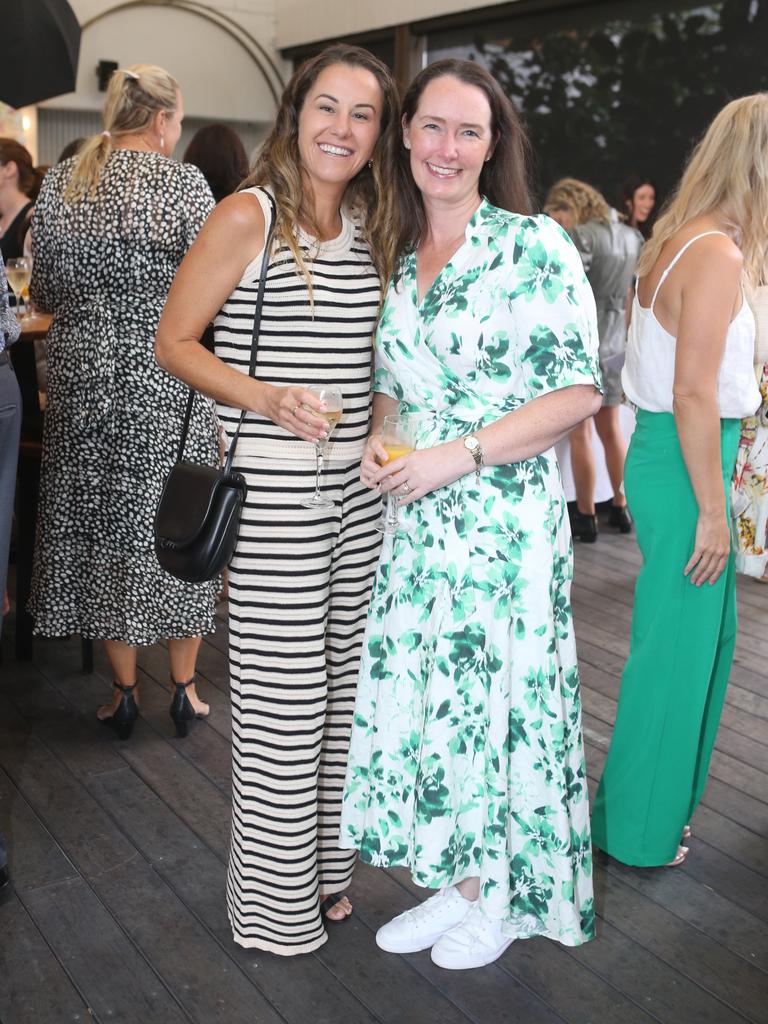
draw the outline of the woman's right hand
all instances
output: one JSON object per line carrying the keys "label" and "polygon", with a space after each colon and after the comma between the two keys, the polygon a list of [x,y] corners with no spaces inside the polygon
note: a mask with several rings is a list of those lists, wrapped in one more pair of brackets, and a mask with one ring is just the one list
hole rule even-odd
{"label": "woman's right hand", "polygon": [[263,385],[266,389],[262,404],[262,412],[273,422],[299,438],[314,444],[321,438],[328,435],[328,424],[326,420],[313,414],[310,409],[323,410],[323,404],[316,396],[306,389],[294,386],[286,387]]}
{"label": "woman's right hand", "polygon": [[695,586],[700,586],[706,583],[714,584],[725,569],[731,551],[731,537],[725,510],[717,513],[699,514],[696,531],[694,551],[683,572]]}
{"label": "woman's right hand", "polygon": [[375,474],[388,459],[388,455],[382,443],[382,433],[374,433],[369,436],[361,462],[361,483],[370,488],[375,489],[379,486],[372,480]]}

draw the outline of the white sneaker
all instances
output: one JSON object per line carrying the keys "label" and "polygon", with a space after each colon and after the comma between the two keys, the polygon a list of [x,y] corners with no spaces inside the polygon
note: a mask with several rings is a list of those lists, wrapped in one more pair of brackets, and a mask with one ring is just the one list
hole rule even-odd
{"label": "white sneaker", "polygon": [[476,903],[459,924],[443,934],[431,949],[431,959],[437,966],[452,970],[470,969],[487,965],[497,960],[514,940],[502,932],[500,923],[492,921],[485,917]]}
{"label": "white sneaker", "polygon": [[429,948],[445,933],[460,923],[475,904],[461,895],[455,887],[451,886],[441,890],[418,906],[402,913],[380,928],[376,934],[376,944],[383,950],[400,954],[416,952]]}

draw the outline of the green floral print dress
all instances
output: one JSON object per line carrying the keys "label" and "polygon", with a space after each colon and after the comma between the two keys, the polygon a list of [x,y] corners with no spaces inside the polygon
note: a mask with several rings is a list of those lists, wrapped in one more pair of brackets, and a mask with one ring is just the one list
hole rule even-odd
{"label": "green floral print dress", "polygon": [[[554,450],[516,463],[482,469],[479,486],[474,472],[400,509],[410,533],[385,539],[368,618],[342,812],[341,847],[358,849],[362,860],[376,866],[407,866],[418,884],[437,889],[473,875],[481,878],[481,910],[515,938],[543,935],[573,946],[594,937],[591,847],[576,653],[569,596],[572,573],[572,549],[564,496]],[[544,393],[578,384],[600,385],[595,305],[576,249],[553,220],[509,214],[483,201],[467,227],[466,240],[418,304],[415,254],[404,256],[398,281],[390,286],[378,330],[375,389],[399,400],[401,411],[422,412],[418,449],[465,436]]]}

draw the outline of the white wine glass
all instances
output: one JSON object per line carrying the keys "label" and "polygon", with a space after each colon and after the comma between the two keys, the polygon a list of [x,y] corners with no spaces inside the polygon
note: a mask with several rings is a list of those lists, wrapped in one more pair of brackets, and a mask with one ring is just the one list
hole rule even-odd
{"label": "white wine glass", "polygon": [[303,406],[306,410],[317,416],[326,420],[328,424],[328,432],[315,442],[316,462],[316,478],[315,491],[308,499],[303,499],[300,503],[303,507],[312,508],[333,508],[335,504],[333,500],[323,496],[320,489],[321,481],[323,474],[326,448],[332,431],[341,418],[343,403],[341,391],[336,386],[320,385],[311,385],[306,389],[323,403],[324,408],[320,410],[315,409],[308,405]]}
{"label": "white wine glass", "polygon": [[[23,304],[24,294],[28,294],[31,278],[32,260],[29,256],[9,259],[6,264],[6,275],[8,283],[16,298],[16,309],[18,314]],[[28,305],[24,305],[25,313],[18,318],[24,320],[30,317]]]}
{"label": "white wine glass", "polygon": [[[388,416],[383,419],[381,442],[387,453],[387,458],[381,465],[385,465],[414,451],[416,446],[416,434],[418,423],[423,417],[418,414],[401,414]],[[409,528],[399,520],[399,505],[397,497],[389,490],[383,514],[376,524],[376,530],[387,535],[407,533]]]}

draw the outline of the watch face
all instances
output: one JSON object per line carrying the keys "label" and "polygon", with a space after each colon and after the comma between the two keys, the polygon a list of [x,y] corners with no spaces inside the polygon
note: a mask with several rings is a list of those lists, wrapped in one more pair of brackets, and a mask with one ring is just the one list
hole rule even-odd
{"label": "watch face", "polygon": [[471,451],[476,450],[479,446],[479,441],[474,437],[467,437],[464,441],[464,446]]}

